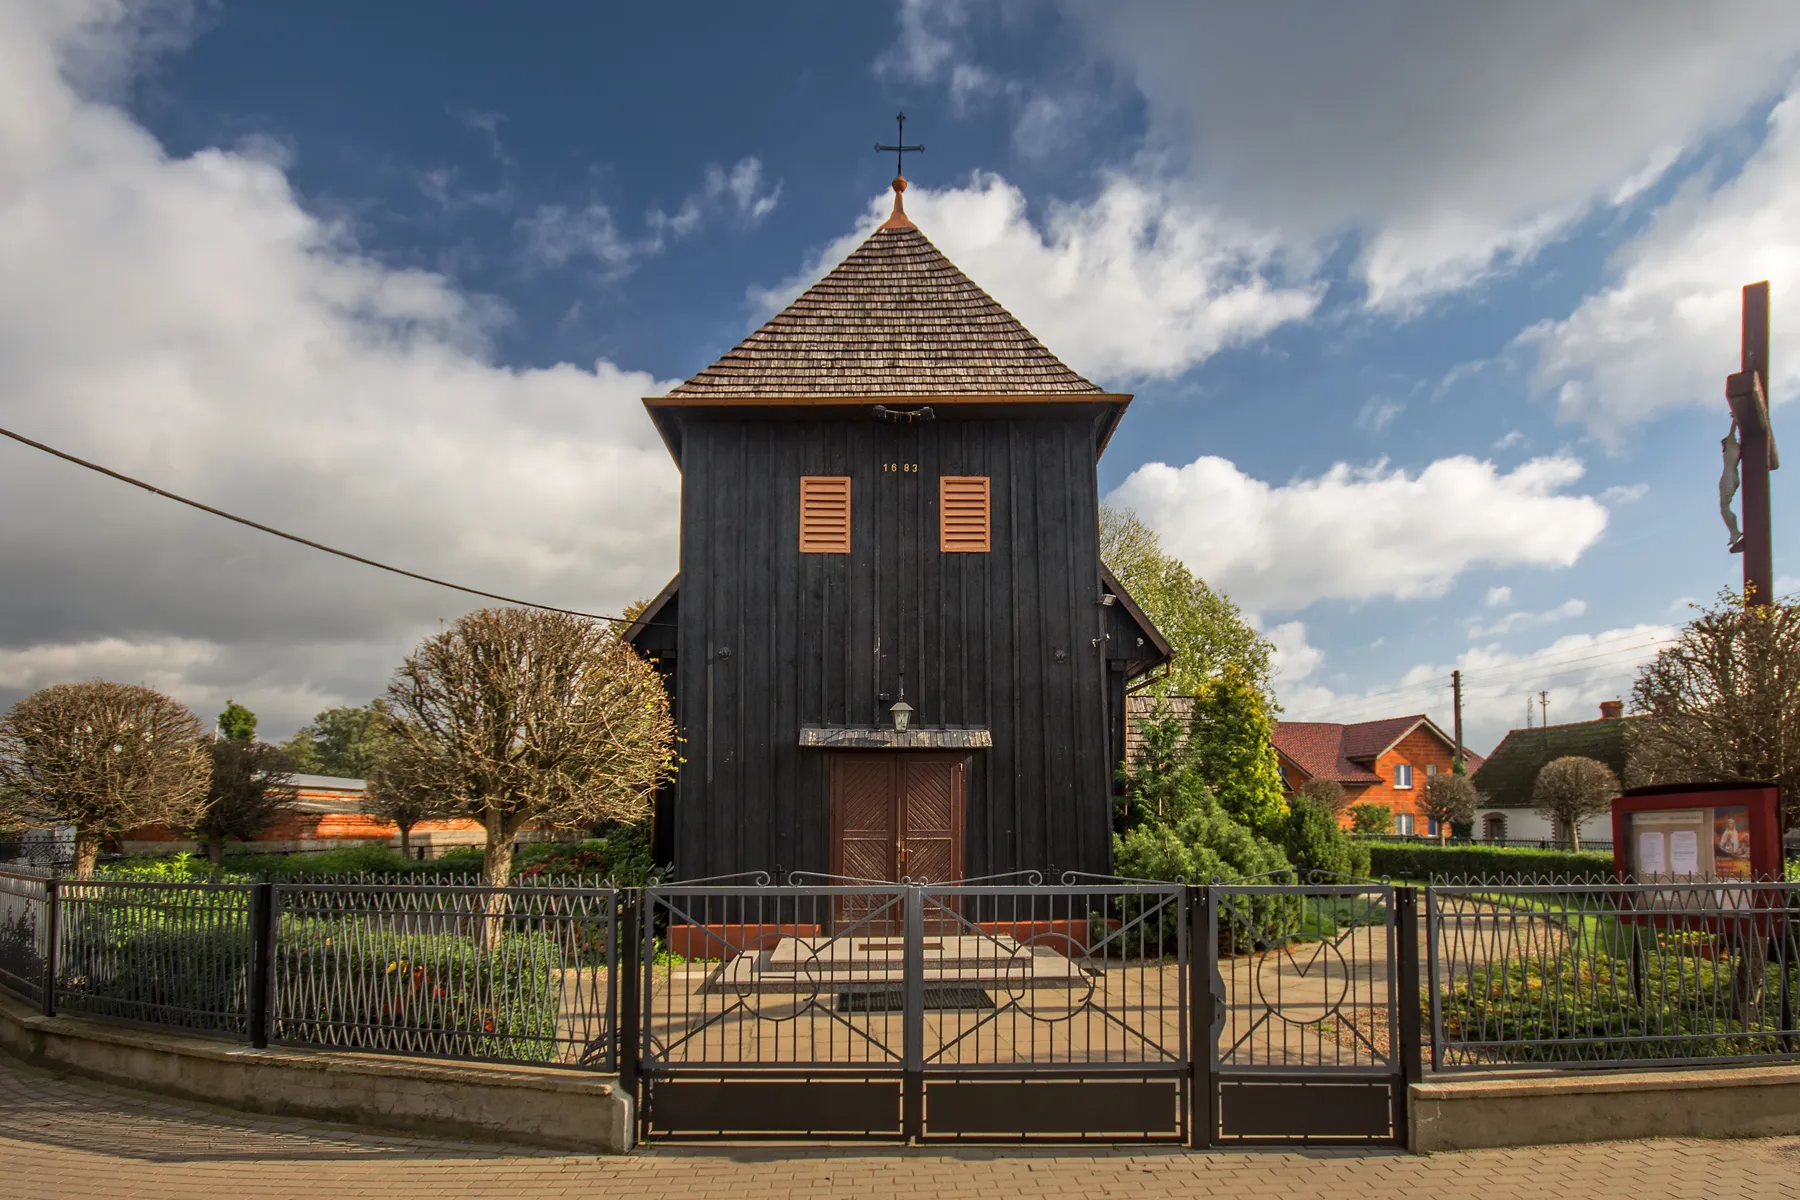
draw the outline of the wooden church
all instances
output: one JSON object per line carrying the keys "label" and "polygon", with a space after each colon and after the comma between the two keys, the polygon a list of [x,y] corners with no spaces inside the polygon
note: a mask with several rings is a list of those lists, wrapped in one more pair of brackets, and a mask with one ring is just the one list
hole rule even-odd
{"label": "wooden church", "polygon": [[1171,657],[1168,645],[1099,559],[1097,464],[1131,397],[1106,392],[1070,369],[944,256],[906,216],[898,177],[892,217],[829,274],[706,370],[645,406],[682,472],[679,573],[625,634],[664,671],[683,741],[678,775],[656,800],[655,852],[679,879],[802,870],[864,880],[966,880],[1027,869],[1109,872],[1112,792],[1125,745],[1127,687]]}

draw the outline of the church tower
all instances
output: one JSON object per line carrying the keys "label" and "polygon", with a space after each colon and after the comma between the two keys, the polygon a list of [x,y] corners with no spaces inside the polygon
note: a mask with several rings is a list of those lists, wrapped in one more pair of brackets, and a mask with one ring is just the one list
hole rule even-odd
{"label": "church tower", "polygon": [[904,178],[896,178],[893,215],[834,270],[711,366],[645,406],[682,472],[680,572],[625,634],[664,671],[683,741],[677,779],[656,800],[655,851],[684,880],[755,870],[804,870],[870,880],[973,878],[1021,870],[1109,872],[1113,775],[1124,754],[1126,688],[1171,657],[1171,649],[1099,560],[1097,462],[1131,397],[1106,392],[1065,365],[931,243],[903,211]]}

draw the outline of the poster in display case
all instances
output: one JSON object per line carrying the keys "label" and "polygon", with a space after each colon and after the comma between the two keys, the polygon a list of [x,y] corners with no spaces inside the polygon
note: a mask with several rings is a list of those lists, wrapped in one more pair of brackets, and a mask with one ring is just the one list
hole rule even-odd
{"label": "poster in display case", "polygon": [[1779,788],[1770,783],[1705,783],[1628,789],[1612,805],[1615,870],[1619,877],[1643,884],[1724,884],[1713,888],[1678,887],[1656,897],[1653,908],[1674,915],[1684,912],[1730,912],[1763,905],[1754,898],[1760,890],[1728,885],[1780,879],[1783,863],[1779,821]]}

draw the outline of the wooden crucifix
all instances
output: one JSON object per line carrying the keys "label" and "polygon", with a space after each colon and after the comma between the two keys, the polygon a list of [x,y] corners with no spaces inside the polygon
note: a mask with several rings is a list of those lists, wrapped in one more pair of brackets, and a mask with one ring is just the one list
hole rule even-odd
{"label": "wooden crucifix", "polygon": [[1735,436],[1725,439],[1726,475],[1721,482],[1722,506],[1729,515],[1728,486],[1741,471],[1742,503],[1742,532],[1732,542],[1731,551],[1744,554],[1743,575],[1746,604],[1753,607],[1771,603],[1773,584],[1769,472],[1780,466],[1769,414],[1769,354],[1770,326],[1769,283],[1765,281],[1743,287],[1741,370],[1727,377],[1726,391],[1733,418]]}

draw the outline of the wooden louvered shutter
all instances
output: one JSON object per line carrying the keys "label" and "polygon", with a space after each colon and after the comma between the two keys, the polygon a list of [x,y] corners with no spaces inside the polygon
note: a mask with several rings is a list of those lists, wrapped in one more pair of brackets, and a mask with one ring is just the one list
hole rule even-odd
{"label": "wooden louvered shutter", "polygon": [[940,548],[942,552],[973,552],[984,553],[990,551],[990,482],[988,477],[945,476],[940,479]]}
{"label": "wooden louvered shutter", "polygon": [[805,553],[850,553],[851,502],[851,478],[842,476],[805,476],[801,478],[800,499],[800,552]]}

